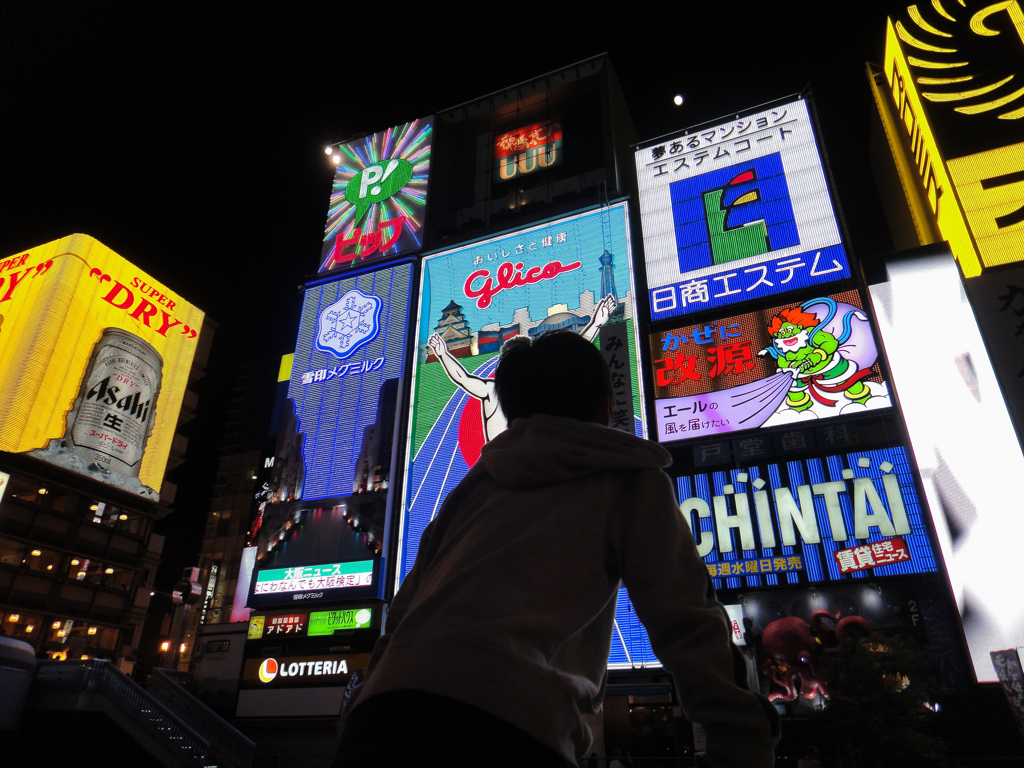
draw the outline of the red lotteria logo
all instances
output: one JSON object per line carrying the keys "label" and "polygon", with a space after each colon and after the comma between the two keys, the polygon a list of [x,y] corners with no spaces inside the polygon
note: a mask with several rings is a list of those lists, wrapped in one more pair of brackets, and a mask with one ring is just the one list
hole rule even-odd
{"label": "red lotteria logo", "polygon": [[264,683],[269,683],[278,675],[278,662],[272,658],[268,658],[263,661],[259,669],[259,679]]}
{"label": "red lotteria logo", "polygon": [[[488,270],[479,270],[472,273],[464,283],[464,292],[467,297],[476,300],[478,308],[483,309],[489,306],[493,297],[502,291],[555,278],[560,274],[580,268],[582,263],[578,261],[565,266],[559,261],[555,260],[542,267],[535,266],[522,273],[524,263],[505,262],[497,270],[497,286]],[[473,288],[473,282],[483,278],[483,284],[478,288]]]}

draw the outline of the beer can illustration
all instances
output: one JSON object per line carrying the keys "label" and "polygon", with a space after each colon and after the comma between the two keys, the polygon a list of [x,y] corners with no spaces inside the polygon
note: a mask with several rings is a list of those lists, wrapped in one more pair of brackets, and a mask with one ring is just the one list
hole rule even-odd
{"label": "beer can illustration", "polygon": [[107,327],[94,347],[75,405],[69,413],[65,441],[69,450],[85,464],[90,472],[137,479],[148,439],[152,432],[162,377],[163,359],[159,352],[149,343],[135,334],[118,328]]}

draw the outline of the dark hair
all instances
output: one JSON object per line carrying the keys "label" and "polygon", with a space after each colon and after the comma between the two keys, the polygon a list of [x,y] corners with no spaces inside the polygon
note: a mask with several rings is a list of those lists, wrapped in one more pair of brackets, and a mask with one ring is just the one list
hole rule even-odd
{"label": "dark hair", "polygon": [[533,341],[524,337],[513,338],[503,346],[495,377],[496,394],[507,421],[537,413],[559,416],[585,421],[593,420],[612,401],[612,387],[608,365],[595,345],[576,333],[566,330],[547,332]]}

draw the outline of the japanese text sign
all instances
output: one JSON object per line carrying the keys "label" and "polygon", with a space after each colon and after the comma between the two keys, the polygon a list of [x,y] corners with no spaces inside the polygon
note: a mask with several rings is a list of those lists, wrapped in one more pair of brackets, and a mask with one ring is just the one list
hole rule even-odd
{"label": "japanese text sign", "polygon": [[890,406],[889,392],[878,367],[878,354],[868,316],[857,291],[847,291],[793,304],[654,333],[649,338],[654,367],[655,401],[658,439],[663,442],[695,438],[741,430],[817,420]]}
{"label": "japanese text sign", "polygon": [[382,463],[379,458],[385,450],[390,464],[392,434],[380,434],[384,424],[393,424],[398,405],[393,396],[403,372],[410,309],[413,268],[409,263],[347,277],[306,290],[288,391],[303,437],[302,449],[304,464],[302,499],[319,499],[349,494],[373,486],[375,480],[363,476]]}
{"label": "japanese text sign", "polygon": [[745,117],[685,134],[636,152],[647,278],[652,317],[655,321],[851,277],[806,102],[800,100]]}
{"label": "japanese text sign", "polygon": [[936,563],[915,490],[913,472],[902,446],[798,461],[768,464],[677,478],[682,513],[694,533],[698,550],[718,588],[754,587],[898,575],[936,571]]}
{"label": "japanese text sign", "polygon": [[77,233],[0,261],[0,389],[6,397],[0,411],[0,451],[19,453],[151,500],[158,499],[204,317],[203,312],[95,239]]}
{"label": "japanese text sign", "polygon": [[372,582],[373,570],[373,560],[290,568],[270,569],[258,571],[254,591],[256,595],[267,593],[283,593],[368,586]]}
{"label": "japanese text sign", "polygon": [[556,117],[549,121],[537,123],[499,134],[495,138],[494,152],[495,162],[494,180],[498,182],[508,180],[546,168],[561,164],[563,159],[561,118]]}
{"label": "japanese text sign", "polygon": [[356,260],[365,260],[412,252],[420,248],[426,207],[432,133],[432,118],[423,118],[337,147],[340,160],[337,166],[321,256],[321,272],[348,266]]}
{"label": "japanese text sign", "polygon": [[412,385],[412,401],[398,577],[403,578],[413,563],[422,533],[448,494],[476,462],[485,443],[506,429],[507,423],[496,398],[493,377],[503,343],[518,336],[535,338],[552,329],[572,330],[600,347],[612,369],[615,398],[612,416],[613,426],[643,436],[640,382],[627,206],[621,203],[423,257],[417,335],[418,347]]}
{"label": "japanese text sign", "polygon": [[317,636],[330,635],[337,631],[367,628],[371,626],[372,608],[357,608],[351,609],[310,613],[309,636]]}

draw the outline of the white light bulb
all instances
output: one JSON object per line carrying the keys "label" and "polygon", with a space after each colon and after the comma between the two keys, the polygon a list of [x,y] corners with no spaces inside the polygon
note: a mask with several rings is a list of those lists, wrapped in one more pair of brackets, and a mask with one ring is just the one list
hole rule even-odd
{"label": "white light bulb", "polygon": [[683,96],[681,95],[676,95],[673,100],[675,105],[679,106],[683,104],[684,100]]}
{"label": "white light bulb", "polygon": [[332,158],[332,161],[336,164],[340,164],[341,159],[340,155],[335,154]]}
{"label": "white light bulb", "polygon": [[325,154],[330,155],[332,154],[334,150],[332,146],[326,146],[324,152],[325,150]]}

